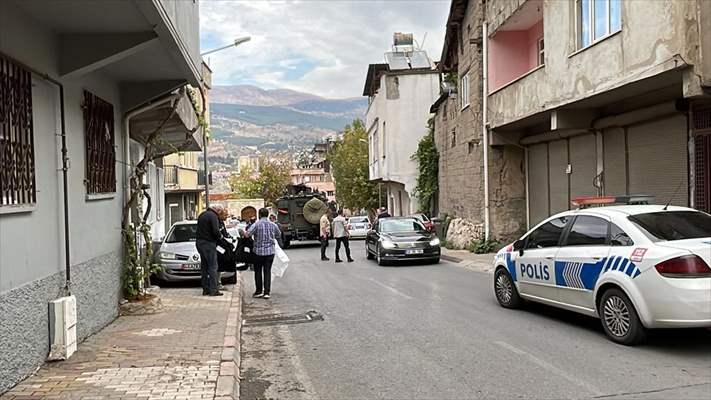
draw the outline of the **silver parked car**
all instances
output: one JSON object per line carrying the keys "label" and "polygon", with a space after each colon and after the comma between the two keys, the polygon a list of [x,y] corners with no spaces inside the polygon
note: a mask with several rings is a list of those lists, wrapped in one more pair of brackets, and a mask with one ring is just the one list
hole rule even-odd
{"label": "silver parked car", "polygon": [[365,238],[368,232],[372,227],[370,220],[367,216],[351,216],[348,221],[348,229],[350,234],[350,238]]}
{"label": "silver parked car", "polygon": [[[155,258],[161,269],[157,274],[158,279],[168,282],[189,281],[199,281],[201,278],[201,267],[200,256],[196,247],[197,221],[184,221],[175,223],[170,229],[160,246]],[[221,280],[226,283],[232,284],[236,283],[237,276],[235,272],[221,272]]]}

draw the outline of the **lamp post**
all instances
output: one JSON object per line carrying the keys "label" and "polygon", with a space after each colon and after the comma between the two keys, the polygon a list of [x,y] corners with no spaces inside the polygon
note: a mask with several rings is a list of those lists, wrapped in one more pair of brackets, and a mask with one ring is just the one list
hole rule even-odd
{"label": "lamp post", "polygon": [[[205,205],[208,209],[210,205],[209,194],[210,176],[208,164],[208,139],[206,128],[203,132],[203,150],[205,182]],[[251,40],[251,36],[246,36],[235,39],[233,43],[201,53],[201,57],[223,50],[233,47],[236,47]],[[207,103],[202,106],[207,108]]]}

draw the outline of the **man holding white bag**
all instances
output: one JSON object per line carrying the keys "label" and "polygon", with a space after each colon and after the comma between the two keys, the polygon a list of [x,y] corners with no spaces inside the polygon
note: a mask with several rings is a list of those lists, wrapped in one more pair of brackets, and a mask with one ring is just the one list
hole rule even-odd
{"label": "man holding white bag", "polygon": [[269,209],[263,208],[258,211],[259,220],[250,226],[244,237],[252,237],[254,241],[253,251],[254,255],[255,292],[252,297],[269,299],[271,286],[271,270],[275,254],[275,243],[283,247],[280,228],[268,219],[269,215]]}

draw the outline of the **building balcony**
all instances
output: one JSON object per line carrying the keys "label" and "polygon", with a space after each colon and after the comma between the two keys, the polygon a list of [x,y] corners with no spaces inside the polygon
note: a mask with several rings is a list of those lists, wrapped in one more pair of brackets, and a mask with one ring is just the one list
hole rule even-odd
{"label": "building balcony", "polygon": [[205,189],[198,184],[198,171],[193,169],[177,166],[172,166],[164,166],[164,185],[166,193],[193,192],[199,192]]}

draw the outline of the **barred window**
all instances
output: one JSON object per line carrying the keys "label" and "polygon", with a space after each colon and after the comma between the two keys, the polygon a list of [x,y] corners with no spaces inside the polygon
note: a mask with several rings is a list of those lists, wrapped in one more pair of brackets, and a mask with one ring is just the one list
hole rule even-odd
{"label": "barred window", "polygon": [[88,194],[95,194],[116,193],[114,131],[114,115],[113,106],[90,92],[84,90],[84,99],[83,104],[86,147],[86,160],[85,183]]}
{"label": "barred window", "polygon": [[32,89],[30,72],[0,56],[0,206],[25,205],[32,205],[36,203],[35,166],[32,113]]}

